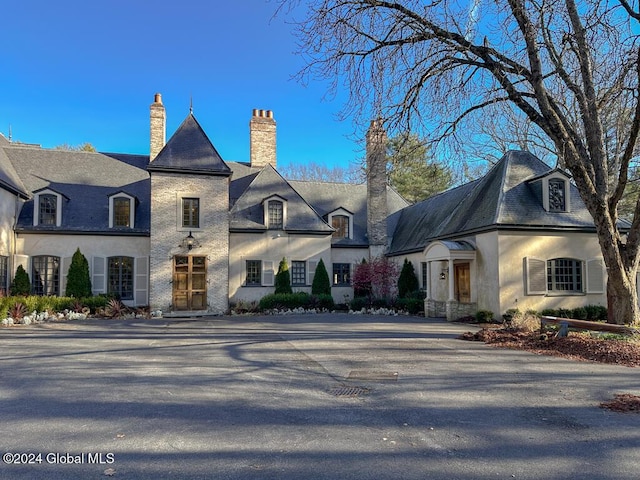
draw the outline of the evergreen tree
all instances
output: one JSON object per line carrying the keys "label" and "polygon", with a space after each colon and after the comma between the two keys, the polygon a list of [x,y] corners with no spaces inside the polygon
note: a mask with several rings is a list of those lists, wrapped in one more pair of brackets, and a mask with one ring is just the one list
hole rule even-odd
{"label": "evergreen tree", "polygon": [[79,247],[72,257],[72,261],[67,275],[66,296],[78,298],[91,296],[91,284],[88,261],[80,251]]}
{"label": "evergreen tree", "polygon": [[28,295],[31,291],[31,284],[29,276],[22,266],[23,265],[18,265],[15,276],[11,284],[10,289],[11,295],[15,296],[18,295]]}
{"label": "evergreen tree", "polygon": [[404,262],[398,281],[398,293],[400,298],[406,297],[419,290],[419,282],[412,263],[405,258]]}
{"label": "evergreen tree", "polygon": [[288,265],[285,258],[280,261],[278,271],[275,278],[275,294],[281,294],[292,293],[289,270]]}
{"label": "evergreen tree", "polygon": [[331,295],[331,286],[328,274],[326,268],[322,259],[321,258],[316,268],[314,277],[312,285],[312,294],[317,295]]}

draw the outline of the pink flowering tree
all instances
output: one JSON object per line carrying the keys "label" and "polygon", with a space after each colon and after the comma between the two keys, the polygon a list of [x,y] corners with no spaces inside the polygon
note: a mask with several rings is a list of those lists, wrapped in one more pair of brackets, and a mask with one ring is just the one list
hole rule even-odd
{"label": "pink flowering tree", "polygon": [[370,300],[377,299],[384,299],[389,300],[397,296],[397,284],[399,273],[398,265],[384,256],[373,258],[370,262],[364,262],[355,266],[352,282],[355,296],[367,296]]}

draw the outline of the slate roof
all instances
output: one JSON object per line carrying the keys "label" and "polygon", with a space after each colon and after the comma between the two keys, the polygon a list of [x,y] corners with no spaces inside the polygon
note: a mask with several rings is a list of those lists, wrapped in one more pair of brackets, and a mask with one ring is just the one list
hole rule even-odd
{"label": "slate roof", "polygon": [[432,240],[457,237],[495,228],[563,229],[595,231],[593,220],[583,203],[575,186],[570,184],[570,212],[546,212],[529,181],[554,170],[530,153],[522,151],[510,151],[482,178],[436,195],[402,210],[389,250],[389,254],[399,254],[422,250]]}
{"label": "slate roof", "polygon": [[14,168],[3,147],[7,147],[12,144],[0,133],[0,187],[16,195],[25,199],[29,197],[29,194]]}
{"label": "slate roof", "polygon": [[235,202],[230,212],[230,229],[237,231],[262,231],[268,229],[265,225],[263,201],[275,195],[287,201],[287,216],[284,230],[291,232],[303,232],[325,234],[329,234],[334,231],[309,204],[299,194],[271,165],[267,165],[254,177],[248,186]]}
{"label": "slate roof", "polygon": [[[63,196],[62,226],[33,226],[33,198],[29,199],[22,208],[17,222],[16,231],[69,231],[78,233],[123,234],[121,233],[148,235],[150,230],[150,177],[146,170],[149,156],[44,149],[37,147],[15,146],[11,144],[0,149],[9,160],[27,192],[36,192],[43,189],[50,189]],[[133,228],[119,229],[109,228],[109,196],[119,192],[124,192],[136,198],[135,224]]]}
{"label": "slate roof", "polygon": [[221,157],[194,116],[190,113],[148,167],[148,171],[213,175],[231,175],[231,170]]}
{"label": "slate roof", "polygon": [[[331,242],[333,246],[368,246],[367,229],[367,184],[352,184],[323,182],[289,181],[292,186],[322,217],[326,222],[329,214],[341,208],[353,213],[353,227],[352,238],[335,239]],[[394,221],[397,217],[392,214],[407,206],[408,202],[401,197],[394,189],[387,187],[387,206],[390,216],[388,220],[388,232],[391,233],[395,227]]]}

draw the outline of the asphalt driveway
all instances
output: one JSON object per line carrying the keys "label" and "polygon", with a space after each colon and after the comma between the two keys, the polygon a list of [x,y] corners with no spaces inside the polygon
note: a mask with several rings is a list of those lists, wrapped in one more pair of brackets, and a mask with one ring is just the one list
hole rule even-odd
{"label": "asphalt driveway", "polygon": [[493,348],[479,343],[456,340],[457,335],[472,327],[421,318],[348,315],[306,315],[277,317],[226,317],[123,321],[101,320],[0,329],[0,452],[0,478],[21,479],[125,478],[246,479],[636,479],[640,474],[640,415],[602,410],[598,405],[619,393],[640,394],[640,369],[585,363]]}

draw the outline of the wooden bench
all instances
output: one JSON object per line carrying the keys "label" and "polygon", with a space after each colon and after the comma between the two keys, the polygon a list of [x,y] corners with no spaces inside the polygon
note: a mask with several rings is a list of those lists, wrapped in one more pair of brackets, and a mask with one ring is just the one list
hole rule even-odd
{"label": "wooden bench", "polygon": [[547,316],[542,316],[540,319],[542,331],[545,325],[550,324],[559,325],[560,328],[557,335],[558,337],[567,337],[569,327],[582,330],[609,332],[628,335],[636,335],[640,334],[640,330],[624,325],[611,324],[607,323],[572,319]]}

